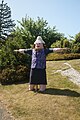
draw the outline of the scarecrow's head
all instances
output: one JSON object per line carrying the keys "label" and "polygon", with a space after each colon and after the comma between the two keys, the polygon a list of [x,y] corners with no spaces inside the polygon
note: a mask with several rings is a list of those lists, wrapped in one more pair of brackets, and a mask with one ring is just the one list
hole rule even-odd
{"label": "scarecrow's head", "polygon": [[35,49],[39,50],[37,49],[43,49],[44,47],[45,42],[43,41],[41,36],[38,36],[35,42],[34,41]]}

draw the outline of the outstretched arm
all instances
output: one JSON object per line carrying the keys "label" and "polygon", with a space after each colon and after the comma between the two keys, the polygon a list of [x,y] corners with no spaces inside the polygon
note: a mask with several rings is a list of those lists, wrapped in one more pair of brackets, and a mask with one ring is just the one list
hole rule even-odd
{"label": "outstretched arm", "polygon": [[66,48],[50,48],[48,49],[54,52],[59,52],[64,49]]}
{"label": "outstretched arm", "polygon": [[30,48],[28,49],[22,49],[14,50],[14,52],[19,52],[23,54],[26,54],[24,53],[31,55],[32,55],[32,49]]}
{"label": "outstretched arm", "polygon": [[60,51],[65,49],[63,48],[53,48],[53,52],[62,52]]}
{"label": "outstretched arm", "polygon": [[70,52],[70,49],[68,48],[53,48],[53,52],[62,53]]}
{"label": "outstretched arm", "polygon": [[49,53],[54,52],[57,53],[62,53],[63,51],[67,51],[69,49],[67,48],[49,48],[49,52],[50,51]]}
{"label": "outstretched arm", "polygon": [[17,49],[19,50],[14,50],[14,52],[19,52],[24,54],[24,50],[26,49]]}

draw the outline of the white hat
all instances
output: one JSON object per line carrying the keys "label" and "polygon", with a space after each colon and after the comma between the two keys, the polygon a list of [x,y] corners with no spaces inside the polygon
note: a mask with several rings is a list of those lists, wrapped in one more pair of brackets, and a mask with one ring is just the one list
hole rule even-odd
{"label": "white hat", "polygon": [[43,42],[41,35],[40,37],[39,35],[34,43],[35,44],[37,43],[41,43],[45,44],[44,40]]}

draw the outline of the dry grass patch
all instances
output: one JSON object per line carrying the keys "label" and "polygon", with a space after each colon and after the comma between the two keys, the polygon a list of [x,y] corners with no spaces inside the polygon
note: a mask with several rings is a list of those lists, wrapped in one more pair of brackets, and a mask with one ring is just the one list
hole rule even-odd
{"label": "dry grass patch", "polygon": [[74,69],[78,70],[80,73],[80,59],[75,59],[77,60],[71,60],[67,62],[70,63]]}

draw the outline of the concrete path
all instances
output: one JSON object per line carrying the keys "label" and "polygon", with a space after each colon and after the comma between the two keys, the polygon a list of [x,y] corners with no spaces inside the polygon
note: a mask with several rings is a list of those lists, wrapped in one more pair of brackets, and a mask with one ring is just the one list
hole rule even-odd
{"label": "concrete path", "polygon": [[55,72],[60,72],[62,74],[60,75],[67,76],[69,80],[70,80],[74,83],[80,86],[80,73],[76,70],[73,68],[72,67],[70,64],[66,63],[63,63],[68,66],[69,66],[69,68],[65,70],[58,70]]}

